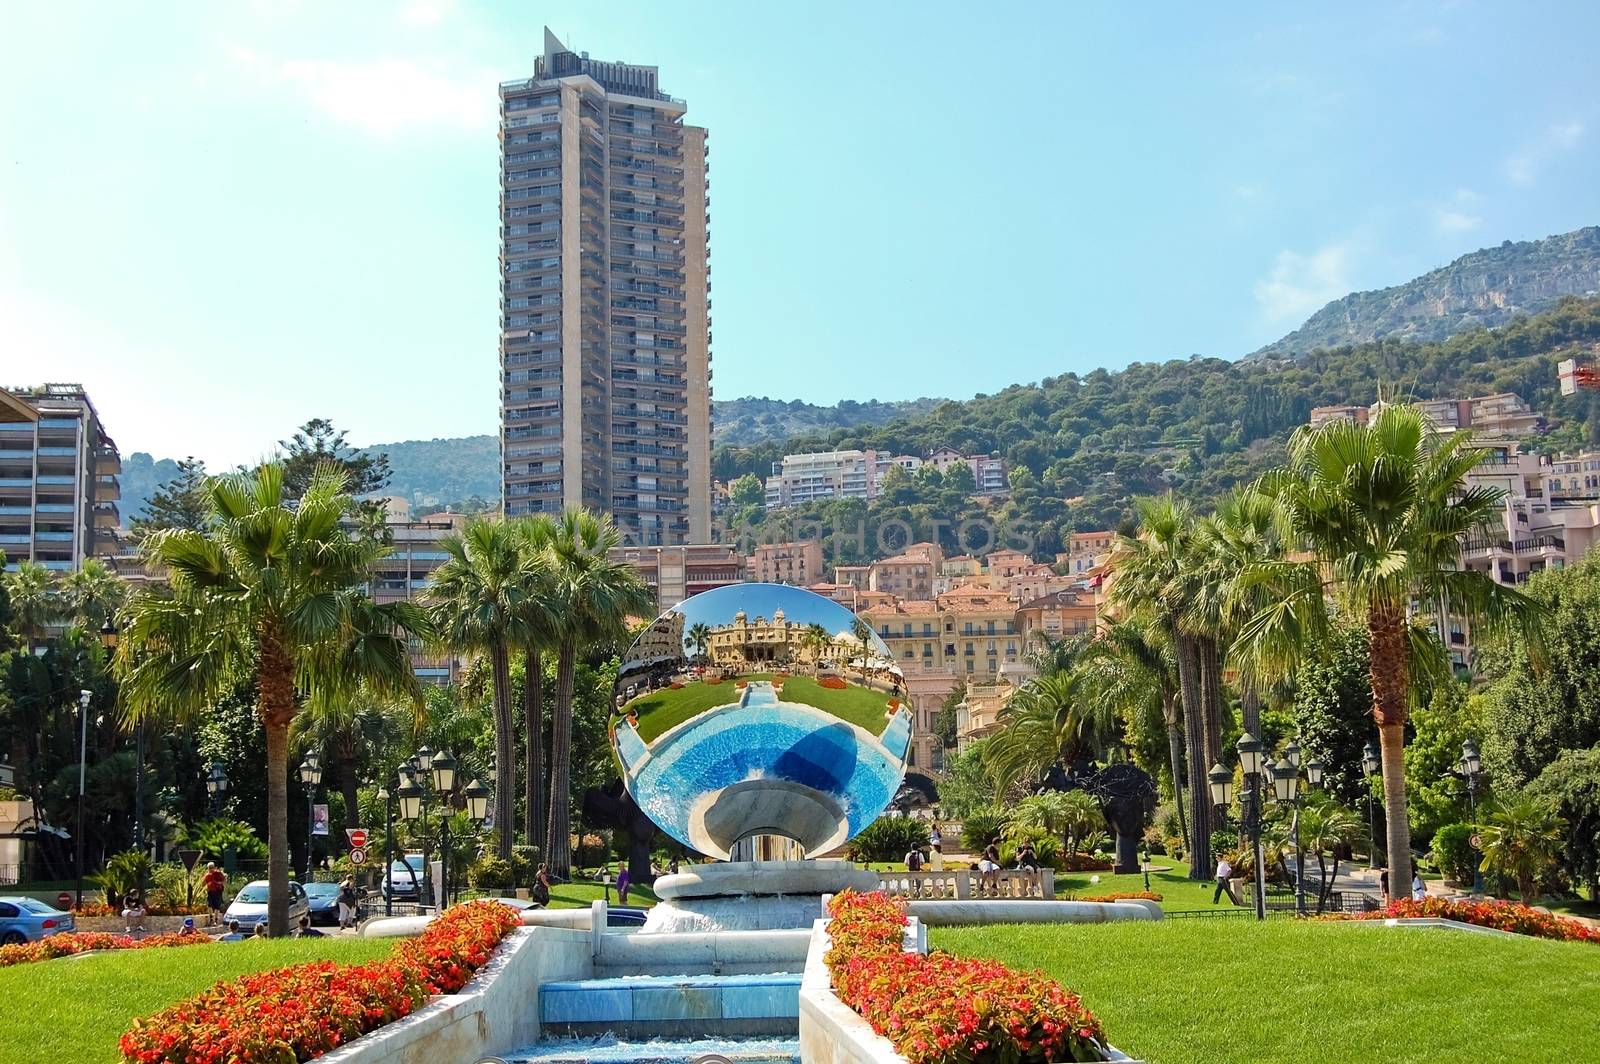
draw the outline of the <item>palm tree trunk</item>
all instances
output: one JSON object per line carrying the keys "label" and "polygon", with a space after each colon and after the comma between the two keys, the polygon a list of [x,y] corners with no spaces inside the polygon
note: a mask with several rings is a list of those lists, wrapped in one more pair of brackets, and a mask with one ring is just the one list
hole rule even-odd
{"label": "palm tree trunk", "polygon": [[[341,751],[340,766],[341,791],[345,807],[345,822],[347,828],[359,828],[361,824],[360,819],[357,765],[357,758],[354,750],[347,747]],[[347,847],[348,835],[342,844],[338,839],[331,840],[335,853],[343,846]]]}
{"label": "palm tree trunk", "polygon": [[1375,716],[1379,731],[1387,836],[1389,882],[1392,897],[1408,897],[1411,881],[1410,840],[1403,760],[1408,684],[1404,613],[1400,608],[1374,605],[1368,612],[1370,676]]}
{"label": "palm tree trunk", "polygon": [[1199,658],[1195,641],[1190,637],[1178,633],[1175,643],[1185,724],[1191,816],[1189,847],[1190,878],[1203,881],[1211,877],[1210,854],[1211,810],[1209,804],[1209,789],[1203,782],[1206,778],[1207,768],[1203,760],[1205,744]]}
{"label": "palm tree trunk", "polygon": [[1185,791],[1183,773],[1184,749],[1182,726],[1180,721],[1174,720],[1169,722],[1167,729],[1169,745],[1170,768],[1172,773],[1174,796],[1179,822],[1180,834],[1187,839],[1187,819],[1184,809],[1184,795]]}
{"label": "palm tree trunk", "polygon": [[576,644],[568,637],[562,641],[558,651],[556,700],[551,734],[550,757],[552,768],[549,827],[547,837],[548,863],[551,874],[563,878],[569,875],[571,862],[570,829],[571,748],[572,706],[575,669]]}
{"label": "palm tree trunk", "polygon": [[1261,716],[1262,700],[1252,681],[1244,680],[1240,691],[1242,722],[1243,730],[1259,739],[1261,732]]}
{"label": "palm tree trunk", "polygon": [[544,830],[546,825],[544,803],[544,787],[542,662],[539,647],[530,644],[524,655],[523,664],[524,679],[526,743],[524,835],[528,844],[538,848],[542,857],[545,851]]}
{"label": "palm tree trunk", "polygon": [[1222,714],[1220,653],[1216,639],[1205,637],[1196,640],[1200,661],[1201,694],[1204,711],[1203,719],[1205,740],[1204,763],[1209,770],[1210,765],[1220,765],[1223,760],[1221,752],[1221,718]]}
{"label": "palm tree trunk", "polygon": [[289,830],[288,791],[289,727],[295,712],[292,659],[283,645],[279,631],[270,621],[263,621],[258,631],[257,710],[263,722],[266,740],[267,823],[268,835],[268,935],[279,938],[288,933]]}
{"label": "palm tree trunk", "polygon": [[503,642],[497,642],[491,650],[496,749],[495,826],[498,840],[497,853],[500,858],[510,861],[515,832],[514,799],[516,787],[514,732],[510,704],[510,689],[509,652]]}

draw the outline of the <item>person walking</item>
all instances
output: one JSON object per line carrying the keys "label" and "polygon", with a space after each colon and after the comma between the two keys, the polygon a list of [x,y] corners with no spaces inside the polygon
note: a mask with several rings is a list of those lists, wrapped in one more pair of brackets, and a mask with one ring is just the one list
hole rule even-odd
{"label": "person walking", "polygon": [[1411,893],[1412,900],[1415,902],[1420,902],[1424,900],[1427,893],[1425,884],[1418,870],[1413,866],[1413,875]]}
{"label": "person walking", "polygon": [[923,863],[923,858],[921,850],[914,846],[904,855],[904,860],[908,873],[917,873],[922,869]]}
{"label": "person walking", "polygon": [[202,881],[207,900],[208,914],[208,923],[212,925],[221,924],[223,915],[223,900],[226,883],[226,875],[212,862],[208,862]]}
{"label": "person walking", "polygon": [[353,881],[349,876],[341,881],[337,898],[339,925],[341,929],[348,929],[356,927],[358,920],[358,897],[355,890]]}
{"label": "person walking", "polygon": [[930,844],[934,850],[939,850],[942,845],[942,833],[936,820],[932,826],[930,833]]}
{"label": "person walking", "polygon": [[928,857],[928,867],[930,871],[937,872],[942,872],[944,869],[944,860],[940,844],[933,844]]}
{"label": "person walking", "polygon": [[538,866],[534,883],[531,890],[531,899],[541,907],[548,907],[550,900],[551,883],[546,864],[542,863]]}
{"label": "person walking", "polygon": [[1225,855],[1219,855],[1215,872],[1215,887],[1212,904],[1218,904],[1223,893],[1226,893],[1234,904],[1240,904],[1239,900],[1234,896],[1231,881],[1233,870],[1231,863]]}
{"label": "person walking", "polygon": [[620,865],[616,880],[616,884],[618,895],[618,903],[626,906],[631,885],[631,877],[626,863]]}

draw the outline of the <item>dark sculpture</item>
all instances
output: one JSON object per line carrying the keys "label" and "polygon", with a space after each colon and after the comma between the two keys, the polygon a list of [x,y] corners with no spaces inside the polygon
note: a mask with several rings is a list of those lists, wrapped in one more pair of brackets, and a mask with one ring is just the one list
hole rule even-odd
{"label": "dark sculpture", "polygon": [[1114,874],[1136,873],[1140,871],[1139,847],[1147,820],[1156,808],[1158,796],[1156,784],[1150,775],[1131,763],[1125,762],[1109,766],[1094,775],[1085,788],[1099,799],[1103,812],[1116,835]]}
{"label": "dark sculpture", "polygon": [[582,808],[585,820],[591,825],[625,830],[629,836],[628,861],[629,878],[633,883],[642,885],[652,883],[651,854],[657,826],[623,787],[620,781],[616,781],[604,788],[588,788],[583,795]]}

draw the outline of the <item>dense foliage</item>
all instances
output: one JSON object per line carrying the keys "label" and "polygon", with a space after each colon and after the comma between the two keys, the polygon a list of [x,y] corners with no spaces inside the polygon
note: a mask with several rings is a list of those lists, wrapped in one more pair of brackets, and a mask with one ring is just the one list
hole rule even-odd
{"label": "dense foliage", "polygon": [[828,965],[838,997],[893,1043],[898,1053],[912,1064],[1023,1064],[1104,1059],[1102,1026],[1077,996],[1039,972],[1021,972],[992,961],[964,959],[942,953],[923,955],[903,951],[906,917],[903,903],[880,893],[860,895],[847,890],[830,902]]}
{"label": "dense foliage", "polygon": [[928,822],[920,818],[899,816],[880,816],[849,842],[849,855],[851,860],[862,862],[884,861],[891,862],[903,860],[913,847],[926,850],[930,842],[930,831]]}

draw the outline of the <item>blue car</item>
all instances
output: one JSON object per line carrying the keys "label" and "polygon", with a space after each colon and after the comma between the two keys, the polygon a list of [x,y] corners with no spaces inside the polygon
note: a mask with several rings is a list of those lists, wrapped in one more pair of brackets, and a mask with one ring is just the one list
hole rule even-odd
{"label": "blue car", "polygon": [[39,940],[52,934],[75,931],[74,917],[32,897],[13,897],[0,897],[0,945],[10,945]]}

